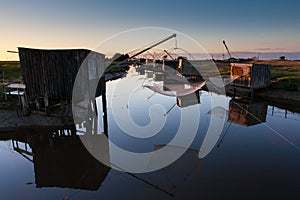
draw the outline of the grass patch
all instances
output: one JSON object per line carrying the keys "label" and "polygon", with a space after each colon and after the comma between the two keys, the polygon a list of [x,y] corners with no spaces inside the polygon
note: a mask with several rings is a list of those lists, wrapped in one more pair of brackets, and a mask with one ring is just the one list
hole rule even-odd
{"label": "grass patch", "polygon": [[4,82],[9,82],[13,81],[22,77],[21,72],[20,63],[17,61],[0,61],[0,71],[3,73],[0,73],[0,80],[2,83],[4,79]]}
{"label": "grass patch", "polygon": [[[283,89],[293,91],[300,90],[300,61],[292,61],[286,60],[288,61],[272,60],[261,60],[257,61],[252,61],[247,63],[252,63],[270,65],[271,67],[271,78],[274,79],[278,79],[276,80],[279,81],[272,85],[272,88],[277,89]],[[215,62],[218,67],[219,71],[221,75],[230,75],[230,70],[229,63],[219,62]]]}
{"label": "grass patch", "polygon": [[228,63],[220,62],[206,61],[202,61],[199,63],[199,67],[196,67],[199,71],[203,77],[207,77],[220,75],[228,75],[229,73],[229,65]]}
{"label": "grass patch", "polygon": [[272,86],[273,88],[284,89],[292,91],[295,91],[300,90],[300,62],[294,61],[295,62],[289,61],[288,60],[287,64],[282,63],[281,67],[278,62],[277,64],[272,66],[271,71],[271,76],[272,78],[276,78],[278,82],[276,83]]}
{"label": "grass patch", "polygon": [[0,108],[11,108],[13,104],[11,101],[5,101],[4,93],[4,84],[7,83],[11,82],[15,80],[23,78],[22,77],[21,73],[20,62],[18,61],[0,61]]}
{"label": "grass patch", "polygon": [[300,76],[280,76],[282,77],[278,78],[278,82],[274,83],[272,86],[272,88],[277,89],[283,89],[291,91],[299,91],[300,89]]}

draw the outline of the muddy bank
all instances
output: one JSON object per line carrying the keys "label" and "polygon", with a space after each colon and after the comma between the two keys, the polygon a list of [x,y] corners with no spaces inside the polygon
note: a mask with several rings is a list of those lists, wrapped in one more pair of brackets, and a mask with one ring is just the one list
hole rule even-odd
{"label": "muddy bank", "polygon": [[[64,124],[61,117],[45,116],[45,114],[34,112],[28,116],[24,116],[16,108],[10,109],[0,109],[0,132],[7,132],[7,131],[22,127],[32,127],[36,126],[47,127],[59,127],[64,126]],[[290,91],[275,89],[266,89],[260,90],[255,92],[255,98],[257,97],[263,101],[266,101],[270,105],[283,109],[290,110],[288,111],[300,113],[300,92]]]}
{"label": "muddy bank", "polygon": [[298,91],[290,91],[277,89],[273,89],[269,88],[270,89],[260,90],[255,93],[255,95],[271,101],[274,102],[276,102],[282,104],[291,105],[297,107],[299,107],[300,105],[300,92]]}
{"label": "muddy bank", "polygon": [[33,113],[28,116],[24,116],[15,109],[0,109],[0,129],[4,129],[2,128],[8,129],[17,127],[36,126],[62,126],[63,124],[61,118],[57,117],[50,117],[52,116],[46,117],[45,115],[37,113]]}

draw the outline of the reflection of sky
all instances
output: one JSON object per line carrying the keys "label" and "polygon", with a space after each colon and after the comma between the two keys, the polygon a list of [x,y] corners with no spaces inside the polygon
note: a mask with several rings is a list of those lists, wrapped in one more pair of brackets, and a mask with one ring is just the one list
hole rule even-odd
{"label": "reflection of sky", "polygon": [[[129,148],[130,151],[152,151],[155,145],[168,143],[173,138],[176,133],[180,119],[180,113],[177,107],[172,109],[168,115],[164,116],[164,115],[176,102],[176,97],[166,97],[159,94],[153,95],[153,91],[142,86],[145,82],[145,76],[139,76],[132,70],[130,70],[126,78],[120,80],[109,82],[107,85],[107,96],[109,123],[111,129],[110,138],[112,141],[126,149]],[[144,131],[149,131],[146,126],[154,122],[152,122],[149,115],[150,109],[165,120],[165,125],[161,127],[163,129],[156,135],[148,139],[142,139],[134,138],[128,135],[121,130],[116,123],[114,116],[119,115],[124,112],[127,113],[127,117],[131,118],[131,123],[141,127],[145,127]],[[133,133],[138,137],[143,133]],[[122,86],[122,89],[115,89]],[[155,105],[160,105],[160,107],[155,107]],[[123,124],[123,121],[118,122]]]}
{"label": "reflection of sky", "polygon": [[[182,109],[196,109],[196,107],[200,109],[200,120],[198,132],[191,148],[199,150],[201,146],[211,120],[219,116],[213,116],[210,114],[212,98],[216,102],[223,102],[224,96],[200,91],[200,104],[191,106],[187,108],[180,108],[176,105],[176,97],[164,96],[154,92],[147,88],[141,86],[146,82],[151,82],[150,79],[145,78],[145,75],[139,75],[131,68],[127,77],[120,80],[108,82],[107,87],[108,114],[111,137],[112,141],[121,146],[131,151],[152,151],[154,145],[162,144],[166,144],[171,140],[178,129],[180,122],[180,116]],[[267,117],[267,122],[246,128],[236,124],[224,123],[222,136],[228,127],[225,142],[230,134],[240,133],[245,135],[238,135],[244,143],[250,138],[245,137],[249,132],[249,136],[253,141],[253,143],[258,144],[262,141],[261,145],[265,145],[266,141],[271,149],[273,146],[272,142],[267,139],[271,136],[284,143],[291,148],[295,148],[290,144],[293,143],[300,146],[299,138],[296,133],[297,128],[299,125],[296,120],[281,119],[276,116],[270,116],[270,108]],[[115,116],[125,111],[127,115],[137,126],[144,127],[152,123],[149,114],[150,109],[155,105],[160,105],[160,108],[156,108],[155,112],[159,115],[163,115],[169,113],[164,117],[165,123],[159,133],[149,139],[135,138],[126,134],[115,120]],[[229,102],[230,98],[225,98],[225,109],[229,110]],[[291,116],[300,120],[298,113]],[[189,116],[191,121],[196,116]],[[283,118],[285,112],[281,110]],[[236,142],[233,138],[230,142]],[[289,131],[285,130],[288,125]],[[138,136],[140,133],[134,133]],[[114,111],[111,109],[113,105]],[[225,120],[227,122],[227,114]],[[115,89],[119,87],[120,89]],[[191,134],[187,132],[186,134]]]}
{"label": "reflection of sky", "polygon": [[[190,110],[198,106],[200,110],[200,120],[198,132],[194,142],[191,147],[194,151],[190,150],[184,156],[167,168],[152,173],[136,175],[176,195],[176,199],[186,199],[188,194],[192,197],[213,197],[217,196],[228,197],[234,195],[241,197],[248,193],[257,194],[263,189],[268,195],[272,194],[298,191],[300,162],[299,157],[300,151],[289,144],[272,131],[269,126],[294,143],[300,146],[300,139],[298,135],[300,115],[288,113],[288,119],[284,119],[285,110],[275,108],[273,117],[271,107],[269,107],[266,123],[248,127],[228,123],[224,123],[223,135],[229,124],[230,126],[219,148],[215,147],[204,159],[198,160],[197,154],[207,130],[207,126],[210,121],[211,98],[223,98],[220,96],[202,91],[200,91],[200,105],[190,106]],[[35,184],[25,184],[34,182],[34,171],[33,164],[15,152],[11,151],[11,141],[6,142],[0,142],[0,184],[1,198],[7,199],[62,199],[67,196],[76,199],[169,199],[168,195],[138,180],[127,174],[111,170],[98,191],[88,191],[54,187],[41,189],[35,188]],[[180,108],[176,106],[167,116],[166,125],[158,135],[147,140],[137,139],[127,136],[118,128],[111,114],[111,96],[127,101],[126,96],[116,96],[111,89],[119,84],[140,84],[139,77],[127,79],[133,82],[126,82],[126,78],[121,80],[108,82],[107,98],[109,117],[109,134],[113,142],[129,150],[140,152],[153,150],[155,144],[167,144],[177,130],[180,112]],[[162,104],[166,111],[175,101],[175,97],[168,97],[157,94],[150,98],[148,103],[144,101],[153,92],[145,88],[136,90],[135,94],[131,96],[129,110],[134,121],[142,126],[150,122],[148,117],[142,117],[148,111],[151,104]],[[226,98],[226,107],[230,98]],[[190,120],[194,120],[192,115]]]}
{"label": "reflection of sky", "polygon": [[[94,0],[82,1],[61,1],[55,0],[46,2],[35,0],[29,1],[6,0],[0,2],[0,12],[1,38],[0,59],[18,56],[5,53],[6,49],[14,50],[18,46],[25,46],[45,48],[59,48],[82,47],[93,49],[99,43],[113,34],[132,28],[148,26],[166,27],[181,31],[193,37],[199,42],[210,52],[225,52],[221,40],[226,39],[232,51],[279,51],[297,51],[299,44],[299,2],[291,0],[286,1],[272,0],[258,1],[258,0],[238,2],[234,0],[225,1],[221,0],[210,1],[206,0],[194,0],[185,2],[179,1],[139,1],[135,0],[125,1],[98,1]],[[138,38],[147,38],[146,34]]]}
{"label": "reflection of sky", "polygon": [[71,194],[72,190],[66,189],[68,190],[49,188],[39,189],[35,188],[34,165],[15,151],[12,150],[12,141],[0,141],[0,160],[1,158],[0,167],[0,185],[1,199],[50,199],[61,199],[65,196],[66,192]]}

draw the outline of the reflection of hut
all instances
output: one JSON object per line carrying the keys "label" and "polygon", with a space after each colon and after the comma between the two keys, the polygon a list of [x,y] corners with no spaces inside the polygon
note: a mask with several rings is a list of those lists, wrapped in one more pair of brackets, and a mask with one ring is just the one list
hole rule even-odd
{"label": "reflection of hut", "polygon": [[239,124],[245,126],[250,126],[254,125],[259,124],[266,121],[267,109],[267,104],[263,102],[255,102],[245,99],[234,99],[230,100],[229,105],[228,122],[233,122],[231,123]]}
{"label": "reflection of hut", "polygon": [[181,96],[177,97],[177,105],[180,107],[186,107],[192,105],[199,104],[200,102],[199,90],[195,92],[184,96]]}
{"label": "reflection of hut", "polygon": [[[111,169],[101,163],[90,154],[84,146],[78,136],[59,136],[55,137],[37,137],[31,144],[34,156],[33,158],[35,174],[36,185],[38,188],[45,187],[64,187],[78,189],[93,190],[97,190],[101,185],[110,170]],[[103,135],[97,135],[97,137],[101,137]]]}
{"label": "reflection of hut", "polygon": [[40,188],[45,187],[56,187],[80,189],[91,190],[97,190],[105,179],[110,170],[110,168],[100,162],[92,155],[91,155],[82,142],[83,139],[90,139],[93,141],[92,145],[101,145],[101,149],[97,155],[99,155],[109,163],[109,145],[104,134],[90,135],[86,134],[80,136],[76,135],[77,131],[75,126],[71,126],[66,129],[66,127],[34,127],[18,128],[10,130],[8,134],[1,134],[0,140],[12,140],[14,150],[30,161],[34,163],[34,170],[36,187]]}
{"label": "reflection of hut", "polygon": [[[65,101],[71,101],[74,82],[79,69],[83,63],[87,65],[85,74],[86,80],[92,81],[97,79],[104,70],[104,55],[94,52],[90,54],[92,51],[84,49],[47,50],[23,48],[19,48],[19,52],[22,74],[26,88],[26,96],[29,102],[35,102],[36,105],[39,104],[41,99],[44,100],[45,108],[47,112],[48,106]],[[84,62],[88,55],[89,55],[88,61]],[[85,91],[86,87],[82,89]]]}
{"label": "reflection of hut", "polygon": [[271,69],[269,65],[255,64],[254,64],[253,64],[231,63],[230,70],[232,79],[236,79],[232,82],[231,86],[237,86],[244,87],[252,89],[264,88],[268,86],[270,82]]}

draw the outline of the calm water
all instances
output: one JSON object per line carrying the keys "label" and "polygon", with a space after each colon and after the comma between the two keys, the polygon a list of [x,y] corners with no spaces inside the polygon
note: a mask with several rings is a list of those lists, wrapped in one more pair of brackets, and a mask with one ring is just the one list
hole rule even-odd
{"label": "calm water", "polygon": [[[176,134],[181,122],[181,115],[183,110],[191,113],[197,109],[200,119],[197,123],[195,115],[187,116],[188,121],[196,121],[198,128],[193,142],[188,150],[176,161],[170,165],[160,170],[148,173],[126,173],[107,167],[96,160],[84,147],[78,135],[74,135],[74,130],[70,130],[69,135],[66,131],[25,129],[14,132],[13,136],[1,135],[0,150],[0,199],[264,199],[269,198],[294,199],[300,195],[300,115],[296,113],[268,105],[268,102],[256,100],[235,99],[203,91],[193,92],[193,99],[188,96],[179,98],[164,95],[153,91],[153,74],[149,73],[139,72],[132,68],[124,79],[107,82],[107,92],[108,136],[112,142],[123,149],[138,153],[154,151],[169,143]],[[134,137],[124,133],[124,124],[118,120],[127,114],[138,127],[144,127],[152,123],[149,111],[154,117],[165,120],[157,134],[145,139]],[[204,158],[199,159],[199,150],[203,146],[210,121],[221,117],[217,113],[225,113],[225,122],[222,132],[216,137],[209,138],[211,149]],[[218,112],[212,113],[212,99],[220,99],[225,101],[225,111],[217,107]],[[144,133],[138,129],[133,129],[135,137]],[[103,120],[99,119],[99,131],[103,130]],[[99,113],[102,112],[101,97],[98,101]],[[187,128],[185,134],[192,134]]]}

